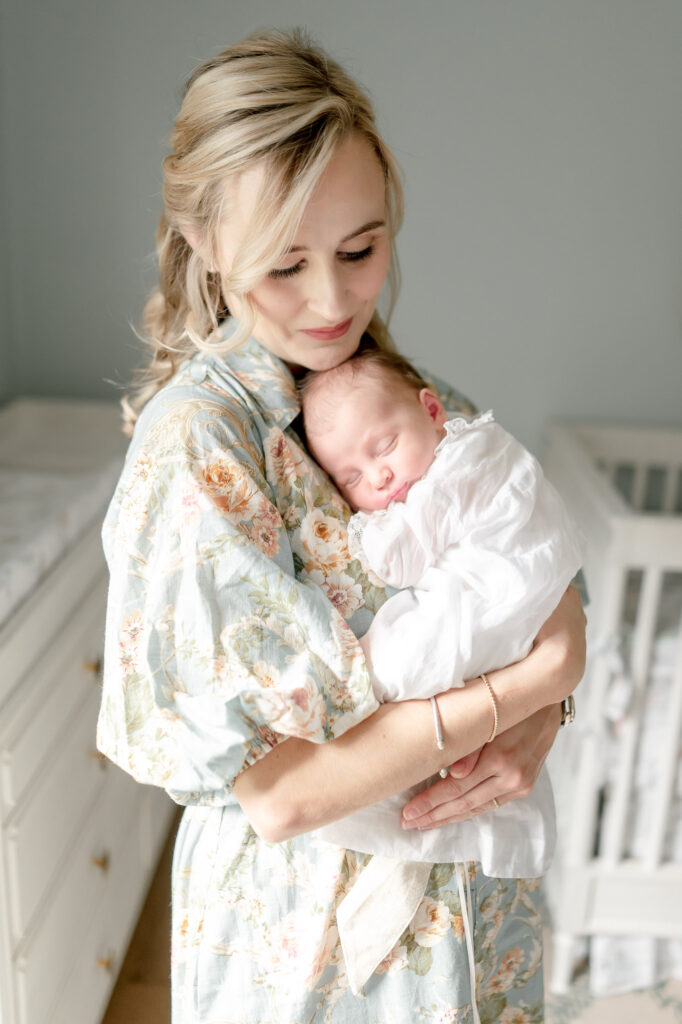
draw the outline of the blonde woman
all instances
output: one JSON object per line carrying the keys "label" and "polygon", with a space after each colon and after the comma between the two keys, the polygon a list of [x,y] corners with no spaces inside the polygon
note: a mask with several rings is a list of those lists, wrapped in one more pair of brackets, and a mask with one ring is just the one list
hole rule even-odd
{"label": "blonde woman", "polygon": [[[395,284],[394,240],[401,218],[401,190],[395,162],[378,134],[369,101],[342,69],[300,35],[272,33],[246,39],[199,67],[189,80],[164,169],[164,210],[158,238],[161,283],[144,312],[153,353],[146,380],[127,413],[137,420],[123,474],[105,522],[104,539],[111,577],[103,699],[98,730],[100,749],[140,781],[164,787],[184,810],[173,866],[172,990],[174,1024],[230,1024],[542,1020],[541,939],[534,880],[485,878],[476,863],[431,865],[426,878],[408,864],[379,862],[314,838],[311,830],[444,771],[446,775],[405,808],[406,823],[426,828],[466,818],[528,793],[560,726],[561,704],[583,674],[584,620],[578,596],[569,590],[524,661],[429,700],[376,705],[358,638],[387,596],[348,554],[345,532],[349,509],[300,442],[295,377],[304,370],[333,367],[355,352],[365,331],[385,347],[391,339],[375,308],[386,275]],[[464,398],[447,390],[446,406],[467,409]],[[356,896],[370,887],[369,918]]]}

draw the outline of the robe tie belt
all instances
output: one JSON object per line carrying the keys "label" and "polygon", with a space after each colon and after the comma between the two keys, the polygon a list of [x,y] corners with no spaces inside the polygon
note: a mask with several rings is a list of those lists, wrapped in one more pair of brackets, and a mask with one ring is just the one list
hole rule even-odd
{"label": "robe tie belt", "polygon": [[[359,995],[367,981],[391,951],[414,916],[424,895],[433,864],[429,862],[406,861],[375,855],[359,876],[353,887],[337,908],[337,924],[350,988],[355,995]],[[471,891],[466,863],[455,865],[468,959],[474,1024],[481,1024],[476,1004],[476,980],[473,939]]]}

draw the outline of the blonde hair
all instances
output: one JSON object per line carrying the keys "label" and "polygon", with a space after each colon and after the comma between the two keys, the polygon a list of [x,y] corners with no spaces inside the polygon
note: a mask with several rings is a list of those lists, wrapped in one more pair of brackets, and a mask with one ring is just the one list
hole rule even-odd
{"label": "blonde hair", "polygon": [[[403,201],[399,167],[379,135],[370,100],[343,69],[297,29],[289,34],[276,31],[250,36],[199,66],[189,78],[171,138],[171,153],[164,159],[164,209],[156,236],[160,279],[143,312],[143,336],[152,351],[151,362],[136,378],[137,392],[123,403],[128,434],[141,408],[195,350],[222,354],[242,343],[252,331],[256,313],[248,292],[275,266],[291,245],[311,194],[339,144],[357,132],[369,141],[380,162],[386,183],[386,217],[392,252],[388,276],[390,316],[400,282],[394,240],[402,219]],[[227,275],[218,270],[216,245],[221,222],[229,212],[226,185],[230,178],[260,163],[264,168],[262,191],[250,229]],[[240,329],[227,343],[219,338],[219,322],[229,314],[223,296],[229,292],[240,296]],[[375,311],[366,331],[380,347],[393,347],[386,324]]]}

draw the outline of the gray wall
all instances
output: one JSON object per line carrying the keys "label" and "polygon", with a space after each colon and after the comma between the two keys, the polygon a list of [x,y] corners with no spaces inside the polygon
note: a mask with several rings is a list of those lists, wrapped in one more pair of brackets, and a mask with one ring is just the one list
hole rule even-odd
{"label": "gray wall", "polygon": [[125,382],[143,356],[130,328],[154,279],[153,238],[159,210],[160,164],[184,79],[198,61],[258,26],[304,24],[373,94],[383,131],[406,170],[407,215],[399,243],[405,284],[393,326],[398,346],[466,391],[538,451],[542,425],[553,415],[682,424],[682,3],[678,0],[416,0],[201,0],[119,0],[107,4],[81,0],[4,0],[6,112],[2,127],[7,179],[2,216],[8,221],[11,262],[3,320],[8,319],[14,394],[112,395],[111,381]]}
{"label": "gray wall", "polygon": [[11,320],[9,299],[11,266],[10,251],[11,240],[8,232],[7,215],[10,204],[6,167],[6,132],[5,128],[6,116],[5,50],[6,35],[4,23],[4,12],[0,9],[0,404],[12,395],[11,332]]}

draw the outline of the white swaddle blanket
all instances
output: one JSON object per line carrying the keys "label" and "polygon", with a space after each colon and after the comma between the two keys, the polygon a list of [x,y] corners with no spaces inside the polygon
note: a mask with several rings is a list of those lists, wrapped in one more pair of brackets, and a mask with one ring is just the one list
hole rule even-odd
{"label": "white swaddle blanket", "polygon": [[[429,697],[481,674],[510,664],[527,655],[537,634],[580,567],[582,541],[561,500],[532,455],[496,423],[491,412],[471,419],[457,415],[446,423],[446,434],[426,475],[411,488],[405,501],[376,512],[355,514],[350,525],[350,546],[367,570],[401,591],[383,605],[361,642],[371,670],[375,693],[383,701]],[[531,795],[469,820],[430,831],[403,830],[400,825],[401,807],[432,780],[317,830],[322,839],[359,851],[414,862],[480,861],[484,872],[491,877],[535,877],[547,870],[555,842],[554,807],[549,779],[544,768]],[[379,864],[365,868],[366,884],[381,870]]]}

